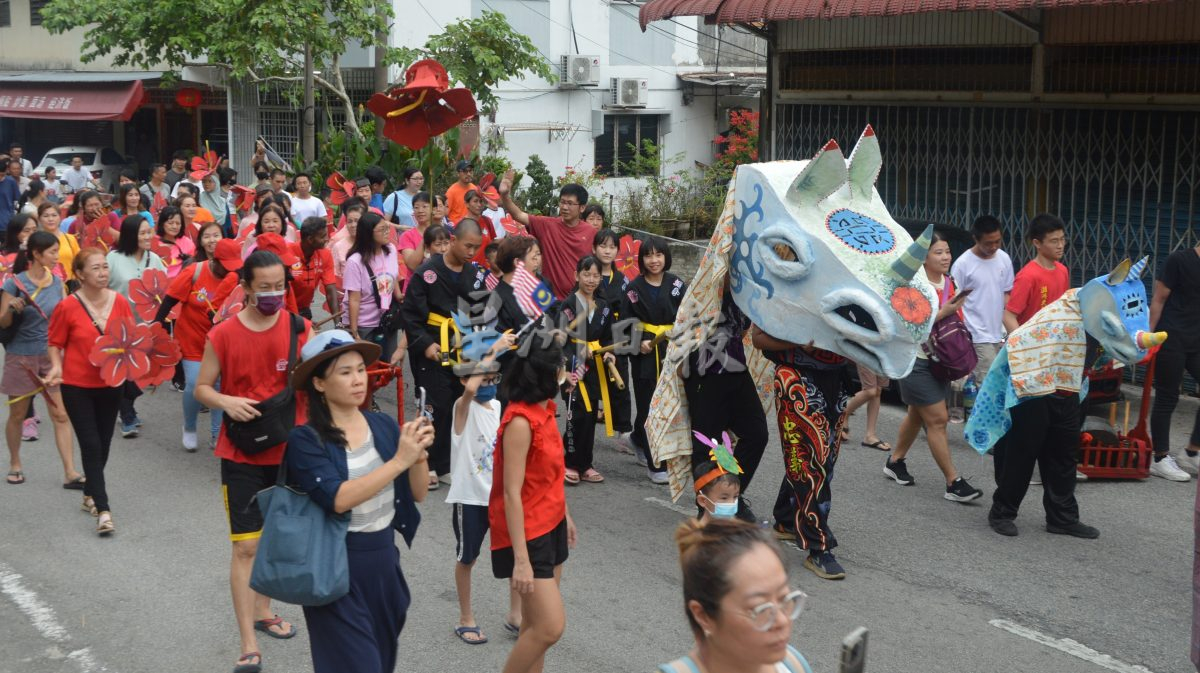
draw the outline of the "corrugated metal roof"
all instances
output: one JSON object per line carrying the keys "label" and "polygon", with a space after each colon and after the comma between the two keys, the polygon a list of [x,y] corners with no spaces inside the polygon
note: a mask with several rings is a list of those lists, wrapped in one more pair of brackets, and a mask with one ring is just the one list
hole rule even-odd
{"label": "corrugated metal roof", "polygon": [[703,16],[710,22],[728,24],[791,20],[847,18],[865,16],[886,16],[930,12],[969,11],[1007,11],[1118,4],[1148,4],[1174,1],[1170,0],[652,0],[640,8],[639,20],[643,30],[651,22],[678,16]]}
{"label": "corrugated metal roof", "polygon": [[164,73],[160,71],[128,72],[57,71],[0,71],[0,82],[9,83],[97,83],[142,81],[162,78]]}

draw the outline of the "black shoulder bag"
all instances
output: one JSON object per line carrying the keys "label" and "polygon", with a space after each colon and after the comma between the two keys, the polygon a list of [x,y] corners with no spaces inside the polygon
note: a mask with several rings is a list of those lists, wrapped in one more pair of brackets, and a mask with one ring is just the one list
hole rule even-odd
{"label": "black shoulder bag", "polygon": [[289,349],[287,372],[287,382],[283,390],[267,399],[253,405],[261,414],[248,422],[233,421],[227,413],[222,417],[227,437],[239,450],[248,455],[254,455],[286,442],[291,429],[295,426],[296,403],[291,381],[292,372],[295,365],[299,333],[304,329],[304,321],[299,316],[289,314],[292,326]]}
{"label": "black shoulder bag", "polygon": [[401,307],[401,302],[396,300],[394,295],[387,311],[383,311],[382,306],[381,294],[379,293],[377,280],[368,262],[363,262],[372,283],[372,292],[375,298],[377,305],[381,312],[379,326],[380,330],[385,334],[389,334],[399,329],[402,321],[400,313]]}

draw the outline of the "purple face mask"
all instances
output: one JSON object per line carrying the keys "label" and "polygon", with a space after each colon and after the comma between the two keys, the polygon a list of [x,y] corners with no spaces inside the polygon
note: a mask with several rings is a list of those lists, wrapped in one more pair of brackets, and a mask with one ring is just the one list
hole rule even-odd
{"label": "purple face mask", "polygon": [[259,312],[266,316],[274,315],[284,307],[286,290],[257,293],[254,297],[254,305]]}

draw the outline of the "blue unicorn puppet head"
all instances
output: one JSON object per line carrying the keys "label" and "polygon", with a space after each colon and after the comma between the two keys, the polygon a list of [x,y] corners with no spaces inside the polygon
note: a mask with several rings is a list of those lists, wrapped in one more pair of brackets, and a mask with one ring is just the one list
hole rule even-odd
{"label": "blue unicorn puppet head", "polygon": [[1145,358],[1149,349],[1167,339],[1167,332],[1149,332],[1149,309],[1144,285],[1140,279],[1148,263],[1148,256],[1133,264],[1127,258],[1108,274],[1091,280],[1081,287],[1077,294],[1085,331],[1099,342],[1106,352],[1127,365],[1133,365]]}
{"label": "blue unicorn puppet head", "polygon": [[739,166],[727,211],[733,207],[734,245],[730,267],[730,285],[733,301],[755,324],[774,337],[827,350],[852,359],[870,370],[899,379],[910,372],[919,346],[929,335],[938,305],[934,289],[918,271],[924,261],[932,233],[932,224],[916,242],[892,219],[874,186],[882,163],[878,140],[868,125],[848,161],[832,139],[810,162],[784,161]]}

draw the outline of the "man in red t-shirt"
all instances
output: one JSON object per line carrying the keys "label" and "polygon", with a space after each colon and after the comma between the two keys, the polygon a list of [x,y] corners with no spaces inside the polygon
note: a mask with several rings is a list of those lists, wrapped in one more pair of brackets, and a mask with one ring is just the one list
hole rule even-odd
{"label": "man in red t-shirt", "polygon": [[[283,310],[288,290],[286,270],[279,260],[256,251],[244,263],[242,285],[246,295],[244,307],[235,317],[221,322],[210,331],[196,382],[195,397],[203,404],[226,415],[214,452],[221,461],[221,480],[233,548],[230,577],[234,608],[241,639],[239,666],[261,665],[256,630],[262,630],[277,638],[290,638],[295,632],[294,627],[273,614],[269,598],[251,590],[249,580],[263,521],[262,514],[254,498],[258,491],[274,485],[286,442],[255,453],[246,453],[228,438],[228,421],[247,422],[260,415],[256,405],[288,387],[295,360],[312,333],[310,322]],[[298,394],[295,424],[306,422],[305,402]],[[289,360],[292,338],[296,338],[295,356]]]}
{"label": "man in red t-shirt", "polygon": [[580,219],[582,212],[588,201],[588,192],[581,184],[566,184],[561,189],[559,203],[559,218],[526,214],[509,196],[515,171],[509,170],[504,176],[498,188],[503,207],[517,222],[525,226],[538,240],[543,260],[544,275],[558,299],[562,299],[572,291],[575,283],[576,266],[581,258],[592,254],[593,241],[596,231],[593,227]]}
{"label": "man in red t-shirt", "polygon": [[1065,226],[1062,220],[1055,216],[1044,213],[1036,216],[1031,222],[1028,236],[1036,251],[1036,257],[1028,263],[1016,274],[1010,296],[1005,308],[1003,321],[1006,331],[1010,333],[1026,322],[1042,308],[1061,297],[1070,287],[1069,271],[1059,260],[1063,257],[1066,241]]}
{"label": "man in red t-shirt", "polygon": [[337,282],[331,250],[326,247],[329,239],[324,220],[318,217],[309,217],[301,225],[301,241],[290,244],[292,252],[299,261],[291,267],[293,291],[300,315],[312,320],[312,301],[319,286],[323,291],[330,314],[336,316],[340,314],[338,303]]}

